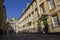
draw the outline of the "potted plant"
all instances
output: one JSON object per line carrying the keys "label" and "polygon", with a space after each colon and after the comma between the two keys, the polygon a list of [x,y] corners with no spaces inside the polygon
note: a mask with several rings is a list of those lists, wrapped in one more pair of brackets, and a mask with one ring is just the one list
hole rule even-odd
{"label": "potted plant", "polygon": [[44,21],[43,24],[46,25],[49,23],[46,21]]}

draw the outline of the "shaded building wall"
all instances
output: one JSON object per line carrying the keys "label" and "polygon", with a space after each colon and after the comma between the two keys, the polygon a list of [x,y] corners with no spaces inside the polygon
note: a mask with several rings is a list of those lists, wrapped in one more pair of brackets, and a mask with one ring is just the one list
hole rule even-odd
{"label": "shaded building wall", "polygon": [[0,0],[0,26],[1,24],[0,28],[2,32],[5,32],[6,27],[5,29],[6,25],[6,19],[7,15],[6,17],[6,11],[5,7],[3,3],[4,3],[4,0]]}

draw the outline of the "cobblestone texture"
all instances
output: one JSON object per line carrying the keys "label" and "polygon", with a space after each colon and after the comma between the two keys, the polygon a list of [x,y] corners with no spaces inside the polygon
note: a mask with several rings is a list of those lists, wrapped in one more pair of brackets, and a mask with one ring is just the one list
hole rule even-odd
{"label": "cobblestone texture", "polygon": [[60,40],[60,35],[54,34],[2,34],[4,35],[0,35],[0,40]]}

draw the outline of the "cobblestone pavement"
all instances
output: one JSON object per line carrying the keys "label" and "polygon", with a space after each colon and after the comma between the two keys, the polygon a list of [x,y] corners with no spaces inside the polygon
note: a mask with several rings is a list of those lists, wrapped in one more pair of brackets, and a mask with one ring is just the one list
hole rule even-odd
{"label": "cobblestone pavement", "polygon": [[59,35],[55,34],[2,34],[4,35],[0,35],[0,40],[60,40],[60,35],[58,34]]}

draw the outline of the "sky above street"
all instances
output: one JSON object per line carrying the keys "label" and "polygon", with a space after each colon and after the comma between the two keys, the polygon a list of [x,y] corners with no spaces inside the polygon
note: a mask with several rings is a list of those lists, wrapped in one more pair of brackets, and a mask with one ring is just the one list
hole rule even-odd
{"label": "sky above street", "polygon": [[6,12],[8,18],[11,19],[12,17],[16,17],[18,19],[22,14],[24,8],[26,8],[27,4],[27,3],[31,3],[32,0],[5,0]]}

